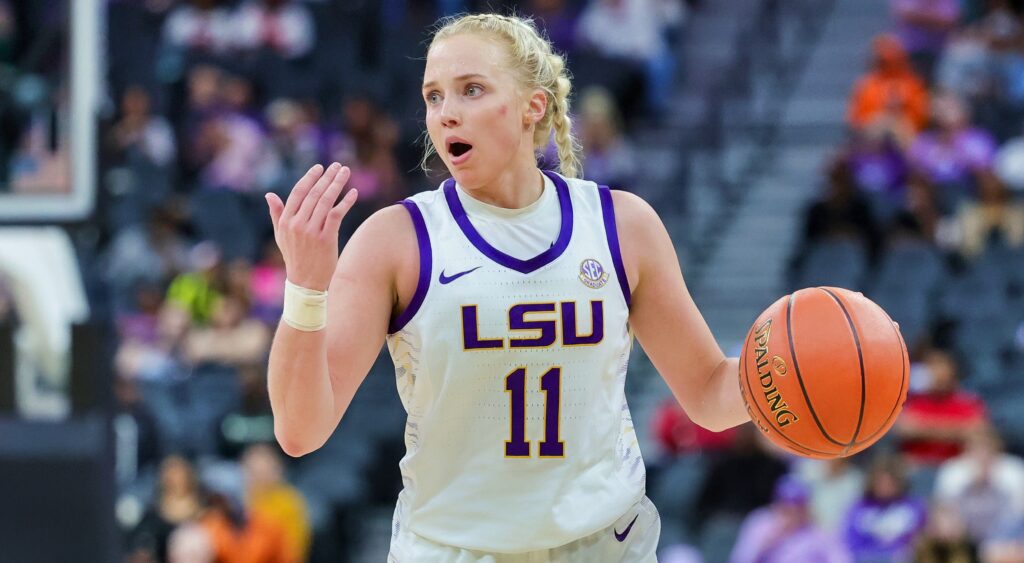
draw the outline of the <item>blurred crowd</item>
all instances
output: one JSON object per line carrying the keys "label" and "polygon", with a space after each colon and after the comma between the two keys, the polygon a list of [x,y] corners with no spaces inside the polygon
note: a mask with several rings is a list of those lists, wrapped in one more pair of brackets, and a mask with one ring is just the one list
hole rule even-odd
{"label": "blurred crowd", "polygon": [[871,40],[868,68],[853,87],[848,104],[849,137],[828,162],[820,196],[804,211],[802,233],[789,268],[789,289],[826,285],[862,291],[882,306],[900,326],[911,355],[910,393],[897,423],[883,441],[851,459],[820,461],[786,456],[746,427],[716,436],[693,426],[671,399],[662,406],[653,422],[664,456],[652,466],[651,489],[666,521],[679,523],[666,533],[679,540],[665,554],[664,561],[798,562],[1023,562],[1024,550],[1024,412],[1016,402],[1024,391],[1024,95],[1024,3],[1006,0],[890,0],[891,30]]}
{"label": "blurred crowd", "polygon": [[[360,201],[341,226],[343,242],[369,214],[444,179],[436,161],[430,174],[419,169],[423,112],[419,85],[428,31],[440,16],[484,8],[531,14],[568,59],[575,78],[574,116],[588,178],[629,189],[638,171],[629,133],[665,111],[676,67],[672,46],[689,6],[681,0],[534,0],[504,3],[451,0],[386,0],[375,2],[272,0],[112,0],[108,1],[108,110],[100,128],[100,193],[98,207],[101,255],[96,268],[106,290],[99,306],[108,308],[117,328],[116,358],[118,517],[128,561],[290,562],[351,559],[361,550],[360,524],[346,524],[342,503],[359,505],[363,516],[377,504],[389,518],[397,494],[402,425],[383,423],[401,415],[388,362],[379,362],[346,421],[354,432],[300,461],[285,458],[275,444],[266,384],[266,356],[281,310],[285,273],[262,195],[271,190],[285,198],[297,178],[314,163],[340,162],[352,168],[351,186],[359,189]],[[372,387],[381,383],[391,399],[377,404]],[[558,153],[552,146],[542,155],[546,166],[554,166]],[[40,1],[66,17],[67,2]],[[357,420],[366,404],[373,420]]]}
{"label": "blurred crowd", "polygon": [[[286,459],[275,445],[264,370],[269,343],[281,311],[284,272],[261,194],[270,190],[286,197],[294,180],[313,163],[339,161],[351,167],[361,200],[342,226],[343,241],[371,212],[441,181],[440,171],[421,172],[422,103],[418,95],[427,30],[442,15],[485,8],[531,14],[568,59],[575,78],[574,116],[587,178],[629,190],[638,179],[638,156],[631,137],[667,110],[678,65],[674,54],[682,23],[699,4],[680,0],[533,0],[485,3],[466,0],[108,0],[107,111],[100,129],[100,276],[106,289],[97,305],[108,309],[117,329],[115,368],[118,517],[128,561],[290,562],[350,559],[364,540],[338,512],[341,497],[389,517],[397,491],[402,425],[385,423],[401,415],[387,360],[377,365],[346,418],[353,431],[304,460]],[[1013,401],[1024,389],[1024,25],[1020,3],[1003,0],[891,0],[892,32],[874,39],[868,69],[849,96],[849,137],[829,164],[820,198],[804,214],[803,238],[793,252],[790,286],[835,285],[865,292],[898,321],[911,353],[911,394],[892,433],[867,453],[846,460],[820,461],[790,458],[768,445],[750,425],[716,435],[694,426],[670,398],[649,422],[661,452],[648,452],[649,493],[663,515],[663,561],[803,562],[816,561],[1024,562],[1024,413]],[[68,0],[0,1],[0,109],[0,186],[27,191],[57,157],[64,73],[60,39],[67,27]],[[375,403],[374,386],[381,386],[391,402]],[[544,164],[554,165],[556,152],[548,147]]]}

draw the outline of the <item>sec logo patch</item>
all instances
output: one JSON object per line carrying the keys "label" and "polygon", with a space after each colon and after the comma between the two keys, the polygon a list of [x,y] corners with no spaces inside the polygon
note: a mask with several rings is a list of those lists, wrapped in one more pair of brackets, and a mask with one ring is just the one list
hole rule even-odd
{"label": "sec logo patch", "polygon": [[586,286],[593,289],[598,289],[604,286],[607,282],[609,278],[609,274],[604,269],[602,265],[595,259],[586,259],[581,263],[579,277],[580,281]]}

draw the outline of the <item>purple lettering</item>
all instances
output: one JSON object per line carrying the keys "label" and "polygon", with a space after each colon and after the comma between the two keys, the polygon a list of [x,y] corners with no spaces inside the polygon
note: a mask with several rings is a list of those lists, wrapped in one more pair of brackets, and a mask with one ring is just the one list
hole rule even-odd
{"label": "purple lettering", "polygon": [[563,345],[569,346],[574,345],[592,345],[600,343],[603,338],[604,321],[603,316],[603,301],[594,300],[590,302],[591,312],[591,330],[589,335],[579,335],[576,314],[576,303],[571,301],[561,302],[562,330],[562,337]]}
{"label": "purple lettering", "polygon": [[497,349],[504,348],[504,339],[500,338],[494,339],[480,339],[478,335],[478,326],[477,305],[464,305],[461,310],[463,334],[464,346],[464,350]]}
{"label": "purple lettering", "polygon": [[540,320],[527,320],[527,315],[531,313],[549,313],[555,311],[555,303],[532,303],[514,305],[509,311],[509,327],[511,331],[521,331],[525,330],[540,331],[536,338],[510,338],[510,348],[541,348],[553,345],[557,338],[557,323],[556,319]]}

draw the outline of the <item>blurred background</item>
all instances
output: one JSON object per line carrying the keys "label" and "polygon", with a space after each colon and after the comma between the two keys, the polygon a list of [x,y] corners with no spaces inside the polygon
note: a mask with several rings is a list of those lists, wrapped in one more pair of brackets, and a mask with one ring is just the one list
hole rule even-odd
{"label": "blurred background", "polygon": [[[802,286],[833,285],[865,292],[899,322],[911,353],[911,395],[896,426],[882,442],[852,459],[823,462],[792,458],[767,445],[749,425],[715,435],[690,423],[638,346],[632,358],[626,389],[649,473],[648,493],[662,513],[661,562],[1024,562],[1024,182],[1024,20],[1021,0],[400,0],[0,0],[0,526],[0,561],[251,562],[384,561],[398,489],[404,418],[389,357],[382,354],[329,443],[311,455],[291,460],[276,447],[266,387],[266,356],[281,309],[284,272],[261,194],[271,190],[284,196],[312,163],[338,161],[350,166],[361,200],[342,226],[343,241],[372,212],[444,179],[418,170],[424,118],[419,88],[429,27],[442,15],[487,9],[532,16],[567,58],[575,78],[572,105],[587,178],[635,192],[653,203],[674,237],[690,290],[726,353],[735,355],[752,320],[776,298]],[[555,167],[558,153],[550,146],[541,163]]]}

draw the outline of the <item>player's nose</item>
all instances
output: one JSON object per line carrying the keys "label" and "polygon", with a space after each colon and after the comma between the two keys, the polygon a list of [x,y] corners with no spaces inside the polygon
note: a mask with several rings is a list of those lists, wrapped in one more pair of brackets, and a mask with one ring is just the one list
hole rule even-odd
{"label": "player's nose", "polygon": [[457,107],[455,107],[455,103],[446,99],[442,104],[439,114],[442,124],[447,127],[453,127],[458,126],[461,122],[461,118]]}

